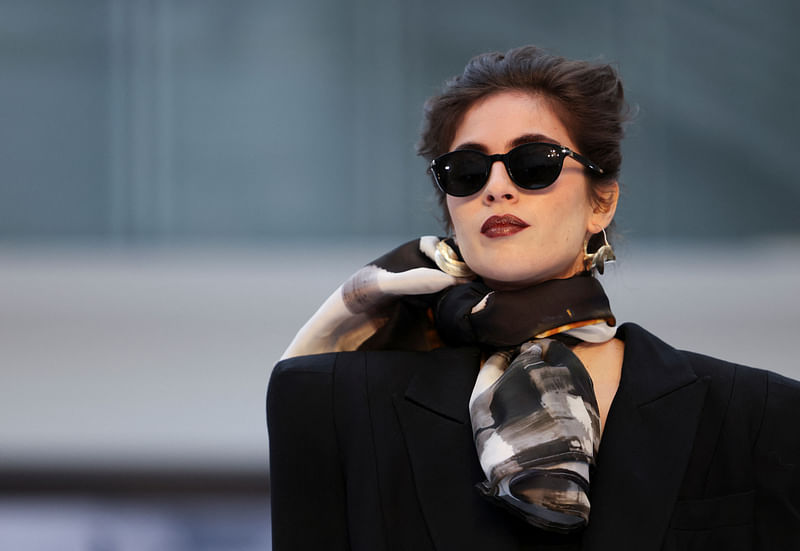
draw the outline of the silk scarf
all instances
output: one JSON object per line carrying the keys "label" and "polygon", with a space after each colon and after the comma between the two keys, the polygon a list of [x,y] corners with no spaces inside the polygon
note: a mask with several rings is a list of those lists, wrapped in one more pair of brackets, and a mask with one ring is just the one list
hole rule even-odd
{"label": "silk scarf", "polygon": [[[426,236],[401,246],[357,271],[327,299],[292,341],[282,358],[308,354],[379,347],[392,349],[400,341],[423,350],[442,345],[480,345],[488,356],[478,375],[469,404],[476,451],[487,480],[478,484],[479,493],[535,526],[557,532],[571,532],[587,524],[590,509],[588,490],[600,435],[599,414],[591,379],[583,364],[562,341],[604,342],[613,337],[615,320],[602,287],[590,272],[513,291],[494,291],[477,278],[464,273],[445,273],[437,259],[440,238]],[[399,307],[416,313],[413,324],[392,324],[391,320]],[[408,332],[418,335],[408,339]]]}

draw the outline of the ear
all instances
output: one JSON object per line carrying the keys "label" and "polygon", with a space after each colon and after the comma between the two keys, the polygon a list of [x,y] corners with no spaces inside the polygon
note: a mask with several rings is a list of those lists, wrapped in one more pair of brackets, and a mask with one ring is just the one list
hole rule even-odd
{"label": "ear", "polygon": [[587,227],[587,231],[591,234],[595,234],[600,232],[610,224],[615,214],[619,195],[619,185],[617,180],[605,185],[598,195],[602,197],[602,201],[593,205],[593,210],[588,220]]}

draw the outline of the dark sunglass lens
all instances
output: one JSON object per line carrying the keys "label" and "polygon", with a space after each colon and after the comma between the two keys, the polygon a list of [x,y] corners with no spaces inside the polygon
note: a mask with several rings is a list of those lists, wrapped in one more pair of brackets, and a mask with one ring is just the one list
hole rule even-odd
{"label": "dark sunglass lens", "polygon": [[508,162],[512,176],[518,185],[527,189],[540,189],[548,186],[555,182],[560,173],[563,160],[563,155],[560,150],[548,145],[540,144],[526,144],[516,148],[509,153]]}
{"label": "dark sunglass lens", "polygon": [[487,160],[483,154],[473,151],[454,151],[439,158],[436,162],[436,175],[440,185],[446,193],[455,196],[468,196],[480,190],[486,182],[487,174]]}

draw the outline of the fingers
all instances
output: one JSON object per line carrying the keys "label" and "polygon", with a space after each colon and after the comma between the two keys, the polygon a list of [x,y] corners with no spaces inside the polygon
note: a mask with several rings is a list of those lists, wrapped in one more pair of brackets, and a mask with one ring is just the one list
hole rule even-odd
{"label": "fingers", "polygon": [[419,248],[421,252],[427,256],[430,260],[435,261],[436,246],[440,240],[438,236],[422,236],[419,240]]}

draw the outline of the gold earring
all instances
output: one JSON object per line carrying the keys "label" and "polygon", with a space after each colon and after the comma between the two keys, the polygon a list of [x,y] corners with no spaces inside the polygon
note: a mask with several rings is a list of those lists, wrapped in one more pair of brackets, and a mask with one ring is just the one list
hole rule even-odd
{"label": "gold earring", "polygon": [[593,253],[588,252],[589,239],[585,240],[584,245],[584,258],[583,258],[585,270],[590,271],[593,269],[597,269],[600,274],[604,274],[604,266],[605,262],[612,262],[616,260],[614,252],[608,241],[605,229],[603,227],[602,231],[604,243]]}
{"label": "gold earring", "polygon": [[459,259],[458,255],[443,238],[438,243],[435,248],[434,261],[440,270],[450,275],[461,278],[471,278],[475,276],[474,272],[469,268],[465,262]]}

